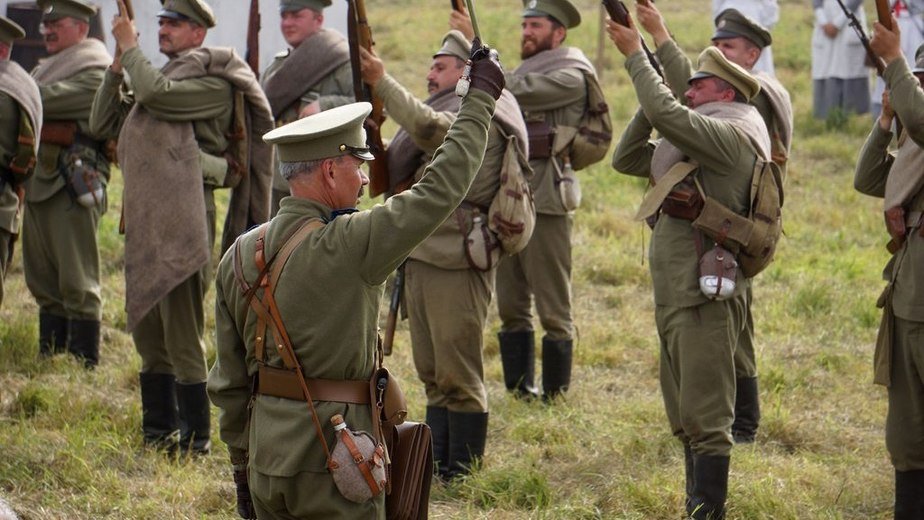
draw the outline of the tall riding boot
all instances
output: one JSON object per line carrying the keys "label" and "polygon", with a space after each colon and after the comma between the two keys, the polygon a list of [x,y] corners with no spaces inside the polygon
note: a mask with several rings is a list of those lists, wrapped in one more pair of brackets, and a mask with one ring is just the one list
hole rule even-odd
{"label": "tall riding boot", "polygon": [[176,384],[176,393],[179,413],[180,433],[180,448],[182,452],[194,455],[200,455],[209,454],[211,445],[210,438],[210,402],[207,394],[206,382],[191,384]]}
{"label": "tall riding boot", "polygon": [[430,427],[431,431],[435,473],[440,479],[444,480],[448,479],[449,467],[449,421],[448,410],[444,407],[426,406],[426,423]]}
{"label": "tall riding boot", "polygon": [[46,357],[63,352],[67,349],[68,323],[67,318],[47,313],[40,312],[39,319],[39,351],[41,356]]}
{"label": "tall riding boot", "polygon": [[176,450],[179,440],[179,422],[176,398],[175,379],[172,374],[140,373],[140,383],[143,413],[142,425],[144,442],[147,446],[172,452]]}
{"label": "tall riding boot", "polygon": [[692,510],[692,499],[695,487],[694,459],[692,449],[689,444],[684,444],[685,472],[686,481],[685,488],[685,507],[688,512]]}
{"label": "tall riding boot", "polygon": [[732,427],[732,434],[735,444],[754,443],[760,418],[759,396],[757,378],[737,378],[736,383],[735,417]]}
{"label": "tall riding boot", "polygon": [[483,457],[485,448],[488,422],[488,412],[456,412],[448,411],[449,435],[449,468],[447,476],[450,479],[469,474],[473,465],[478,463]]}
{"label": "tall riding boot", "polygon": [[895,471],[895,497],[894,520],[921,520],[924,516],[924,470],[900,471]]}
{"label": "tall riding boot", "polygon": [[500,347],[500,352],[504,376],[505,386],[515,397],[526,400],[531,400],[538,397],[538,392],[534,383],[535,347],[534,333],[531,331],[498,332],[498,336]]}
{"label": "tall riding boot", "polygon": [[81,320],[71,319],[69,322],[69,337],[68,348],[69,352],[83,362],[86,368],[91,369],[98,365],[99,361],[100,325],[100,321],[94,320]]}
{"label": "tall riding boot", "polygon": [[723,520],[725,515],[725,504],[727,496],[728,481],[730,457],[693,454],[694,478],[693,492],[688,510],[690,517],[695,520]]}
{"label": "tall riding boot", "polygon": [[552,340],[546,337],[542,342],[542,362],[543,400],[550,401],[567,391],[571,378],[573,339],[559,340]]}

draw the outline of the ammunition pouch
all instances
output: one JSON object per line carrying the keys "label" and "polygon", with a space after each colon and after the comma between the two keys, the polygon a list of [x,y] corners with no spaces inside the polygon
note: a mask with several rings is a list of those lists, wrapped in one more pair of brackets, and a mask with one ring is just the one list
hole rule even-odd
{"label": "ammunition pouch", "polygon": [[692,223],[693,228],[701,231],[712,239],[718,244],[737,255],[740,249],[748,245],[753,229],[753,224],[747,217],[740,215],[714,199],[706,195],[701,213]]}
{"label": "ammunition pouch", "polygon": [[693,182],[688,178],[677,184],[664,200],[661,207],[661,211],[666,214],[673,217],[687,220],[692,222],[698,218],[703,208],[704,202],[703,197]]}
{"label": "ammunition pouch", "polygon": [[77,123],[73,121],[45,121],[42,126],[40,136],[40,143],[54,145],[66,148],[74,144],[78,131]]}
{"label": "ammunition pouch", "polygon": [[526,126],[529,144],[529,160],[540,159],[546,159],[552,156],[553,145],[555,137],[555,129],[544,120],[538,121],[530,121],[526,122]]}

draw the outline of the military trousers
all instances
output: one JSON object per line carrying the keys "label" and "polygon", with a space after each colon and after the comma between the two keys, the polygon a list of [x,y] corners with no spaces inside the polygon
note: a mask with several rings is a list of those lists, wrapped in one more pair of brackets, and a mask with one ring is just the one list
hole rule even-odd
{"label": "military trousers", "polygon": [[101,320],[100,259],[97,243],[97,228],[102,211],[99,206],[88,208],[75,203],[63,188],[45,201],[25,203],[22,239],[24,273],[27,286],[37,302],[40,312],[70,319],[91,320]]}
{"label": "military trousers", "polygon": [[143,317],[132,331],[134,343],[142,362],[141,373],[173,374],[179,384],[195,384],[207,381],[207,367],[205,355],[204,330],[204,296],[207,288],[206,277],[207,269],[203,269],[188,278],[171,291]]}
{"label": "military trousers", "polygon": [[894,317],[891,370],[891,385],[888,389],[888,409],[886,421],[886,445],[895,469],[899,471],[924,470],[924,322],[912,321]]}
{"label": "military trousers", "polygon": [[344,498],[337,489],[330,473],[301,472],[291,477],[280,477],[263,474],[251,468],[248,473],[249,486],[258,520],[341,519],[345,520],[364,519],[384,520],[385,516],[384,494],[372,500],[364,503],[355,503]]}
{"label": "military trousers", "polygon": [[737,378],[752,378],[757,377],[757,367],[756,354],[754,344],[754,330],[753,317],[751,309],[753,299],[753,295],[751,281],[748,279],[744,297],[745,299],[745,312],[744,329],[739,336],[737,346],[735,352],[735,366]]}
{"label": "military trousers", "polygon": [[556,215],[538,214],[534,232],[526,248],[516,255],[504,257],[499,264],[497,275],[497,298],[499,315],[502,321],[501,331],[506,332],[533,331],[531,307],[534,298],[538,316],[546,338],[553,340],[564,340],[573,338],[573,324],[571,306],[571,274],[572,266],[571,235],[573,223],[573,215]]}
{"label": "military trousers", "polygon": [[0,305],[1,307],[4,297],[4,281],[7,270],[9,266],[9,254],[12,241],[12,234],[4,229],[0,228]]}
{"label": "military trousers", "polygon": [[444,408],[454,412],[488,412],[487,394],[484,382],[483,351],[483,333],[494,284],[494,271],[482,272],[471,269],[443,269],[421,261],[409,259],[405,267],[405,291],[414,362],[420,380],[424,383],[428,406]]}
{"label": "military trousers", "polygon": [[733,422],[736,385],[734,354],[739,335],[744,331],[745,303],[743,296],[719,302],[710,302],[691,307],[656,306],[655,316],[660,342],[660,380],[666,412],[672,432],[685,444],[689,444],[694,453],[704,455],[729,456],[732,447],[731,426]]}

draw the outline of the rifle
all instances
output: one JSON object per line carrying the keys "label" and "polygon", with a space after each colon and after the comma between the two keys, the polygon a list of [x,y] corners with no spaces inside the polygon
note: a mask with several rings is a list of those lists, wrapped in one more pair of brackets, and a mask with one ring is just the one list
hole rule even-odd
{"label": "rifle", "polygon": [[[879,76],[883,76],[885,66],[881,59],[875,54],[870,45],[869,40],[862,26],[854,13],[847,9],[842,0],[837,0],[838,4],[844,13],[848,20],[848,25],[853,28],[861,43],[866,50],[867,56],[876,69]],[[888,23],[881,22],[882,12],[879,13],[881,23],[886,27],[891,29],[891,15],[887,10],[886,15]],[[879,11],[880,0],[877,0],[877,11]]]}
{"label": "rifle", "polygon": [[386,154],[381,135],[381,125],[385,122],[384,106],[383,101],[372,93],[371,87],[363,81],[361,72],[360,55],[360,47],[371,51],[374,44],[370,27],[367,18],[364,0],[348,0],[348,37],[353,78],[354,95],[357,102],[366,101],[372,103],[372,112],[363,124],[367,134],[367,144],[372,154],[376,157],[370,164],[370,176],[369,191],[372,198],[388,191],[390,187],[390,177],[387,167]]}
{"label": "rifle", "polygon": [[888,0],[876,0],[877,15],[879,23],[883,25],[887,29],[893,31],[891,10]]}
{"label": "rifle", "polygon": [[403,295],[405,274],[405,263],[402,263],[396,270],[393,282],[392,291],[389,300],[389,311],[387,316],[384,336],[382,342],[383,351],[384,355],[391,355],[396,327],[399,315],[402,296]]}
{"label": "rifle", "polygon": [[130,20],[134,20],[135,16],[134,17],[134,12],[131,0],[122,0],[122,2],[125,7],[125,13],[119,13],[126,15]]}
{"label": "rifle", "polygon": [[257,79],[259,79],[259,35],[261,28],[261,17],[259,9],[259,0],[251,0],[248,21],[248,26],[246,40],[245,60]]}
{"label": "rifle", "polygon": [[[602,4],[613,21],[625,27],[629,27],[628,20],[628,10],[625,4],[620,0],[602,0]],[[648,46],[643,37],[640,36],[642,47],[650,63],[655,70],[663,80],[664,74],[655,56]],[[640,0],[640,2],[648,6],[648,0]]]}
{"label": "rifle", "polygon": [[458,11],[459,12],[463,12],[463,0],[450,0],[452,10]]}

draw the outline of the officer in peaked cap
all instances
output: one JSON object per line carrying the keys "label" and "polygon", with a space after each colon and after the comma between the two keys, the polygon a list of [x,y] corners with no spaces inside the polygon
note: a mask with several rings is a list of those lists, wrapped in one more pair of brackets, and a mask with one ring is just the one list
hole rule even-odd
{"label": "officer in peaked cap", "polygon": [[438,56],[452,56],[460,59],[466,61],[471,52],[471,44],[459,30],[450,30],[444,37],[440,48],[433,56],[434,58]]}
{"label": "officer in peaked cap", "polygon": [[723,11],[715,18],[716,30],[711,40],[718,40],[739,37],[743,37],[761,49],[772,44],[772,38],[770,32],[756,21],[744,15],[740,11],[730,8]]}
{"label": "officer in peaked cap", "polygon": [[332,4],[332,0],[281,0],[279,7],[280,13],[295,11],[299,11],[306,8],[319,12]]}
{"label": "officer in peaked cap", "polygon": [[97,7],[90,5],[78,0],[39,0],[38,5],[43,10],[42,19],[43,22],[54,21],[63,18],[68,17],[88,23],[92,17],[97,11]]}
{"label": "officer in peaked cap", "polygon": [[[221,438],[228,444],[238,491],[238,508],[243,518],[385,518],[384,493],[360,504],[343,497],[327,469],[328,456],[319,435],[332,447],[333,431],[328,420],[339,413],[351,429],[374,432],[368,382],[376,364],[378,317],[385,280],[427,236],[451,215],[466,193],[482,160],[492,113],[504,81],[499,64],[478,56],[471,69],[472,84],[455,120],[420,183],[365,212],[355,210],[356,196],[369,181],[360,166],[372,157],[366,148],[363,121],[372,109],[368,102],[340,106],[288,124],[266,134],[265,140],[276,145],[280,159],[280,172],[287,181],[292,195],[283,199],[278,213],[268,224],[241,235],[219,264],[216,282],[217,357],[209,375],[209,396],[220,409]],[[240,285],[256,283],[259,259],[274,259],[289,237],[296,237],[287,249],[292,251],[275,285],[274,300],[296,358],[303,371],[320,425],[318,430],[307,412],[303,389],[280,375],[283,362],[276,348],[261,348],[264,330],[258,330],[258,319]],[[252,377],[259,373],[259,381],[252,395]],[[250,415],[261,427],[248,428]]]}
{"label": "officer in peaked cap", "polygon": [[581,22],[580,11],[568,0],[525,0],[522,18],[550,16],[560,23],[566,28],[570,29],[578,26]]}
{"label": "officer in peaked cap", "polygon": [[160,18],[167,18],[186,21],[190,21],[208,29],[214,27],[216,23],[215,16],[210,6],[202,0],[161,0],[163,8],[156,14]]}
{"label": "officer in peaked cap", "polygon": [[25,32],[23,28],[15,22],[5,17],[0,16],[0,43],[4,43],[10,45],[15,41],[25,37]]}
{"label": "officer in peaked cap", "polygon": [[692,85],[695,80],[710,77],[717,77],[724,80],[730,84],[743,96],[745,101],[749,101],[759,93],[760,85],[754,77],[738,65],[729,61],[716,47],[708,47],[700,55],[697,70],[687,83]]}

